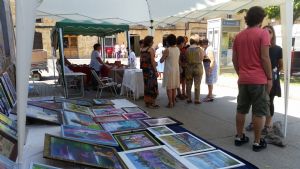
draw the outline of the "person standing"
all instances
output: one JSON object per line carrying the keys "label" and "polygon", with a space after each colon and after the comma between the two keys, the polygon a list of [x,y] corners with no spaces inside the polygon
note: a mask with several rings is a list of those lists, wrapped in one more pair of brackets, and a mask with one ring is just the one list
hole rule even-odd
{"label": "person standing", "polygon": [[[101,52],[100,54],[101,49],[101,45],[98,43],[96,45],[95,43],[93,47],[94,51],[93,49],[91,56],[90,65],[89,65],[91,69],[95,70],[95,71],[99,77],[101,70],[101,68],[103,65],[104,64],[101,58]],[[92,77],[92,81],[93,89],[96,89],[97,84],[97,80],[91,75]]]}
{"label": "person standing", "polygon": [[185,53],[187,48],[186,47],[186,41],[184,37],[182,36],[178,36],[177,39],[177,47],[178,47],[180,51],[179,62],[180,78],[181,90],[179,86],[179,88],[177,88],[177,96],[175,97],[179,97],[182,100],[186,99],[186,81],[185,77],[186,67],[187,62]]}
{"label": "person standing", "polygon": [[140,68],[141,68],[143,72],[144,86],[144,98],[145,106],[149,108],[154,108],[152,109],[159,108],[159,106],[155,102],[158,95],[158,83],[157,81],[158,73],[156,69],[157,64],[155,61],[155,53],[153,47],[152,49],[153,41],[153,37],[151,36],[146,36],[143,42],[143,46],[141,50],[140,64]]}
{"label": "person standing", "polygon": [[162,43],[159,43],[155,53],[156,61],[158,65],[157,64],[157,69],[159,76],[159,77],[157,78],[162,79],[163,75],[164,67],[164,63],[160,63],[160,59],[162,58],[163,52],[165,49],[166,48],[164,48]]}
{"label": "person standing", "polygon": [[237,35],[234,41],[233,50],[233,56],[232,60],[234,65],[235,70],[238,76],[238,85],[239,91],[237,101],[236,126],[236,132],[237,132],[234,143],[237,147],[249,142],[249,139],[243,132],[246,115],[249,111],[251,104],[252,108],[254,131],[254,142],[252,146],[252,151],[258,152],[267,147],[267,143],[261,136],[261,131],[264,124],[264,119],[269,113],[269,97],[268,93],[270,92],[272,85],[272,75],[271,64],[269,56],[269,51],[270,41],[268,31],[261,28],[262,21],[266,15],[263,8],[258,6],[254,6],[249,9],[245,17],[245,21],[248,27]]}

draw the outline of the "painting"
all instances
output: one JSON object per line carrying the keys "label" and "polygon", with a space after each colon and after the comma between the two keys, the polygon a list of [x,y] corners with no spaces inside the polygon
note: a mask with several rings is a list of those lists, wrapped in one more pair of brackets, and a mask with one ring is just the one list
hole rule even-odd
{"label": "painting", "polygon": [[90,129],[76,126],[64,125],[62,125],[62,136],[65,137],[72,139],[90,143],[107,145],[112,146],[118,146],[118,144],[114,138],[109,132],[97,130]]}
{"label": "painting", "polygon": [[111,105],[100,105],[102,106],[99,105],[97,106],[93,106],[93,109],[108,109],[115,108]]}
{"label": "painting", "polygon": [[1,84],[0,85],[2,85],[2,89],[3,88],[8,101],[9,101],[10,107],[14,107],[14,106],[16,102],[16,100],[14,100],[10,92],[9,91],[7,84],[6,85],[5,81],[3,77],[0,77],[0,80]]}
{"label": "painting", "polygon": [[109,122],[116,121],[126,120],[126,118],[121,115],[111,115],[107,116],[99,116],[93,117],[94,121],[97,123]]}
{"label": "painting", "polygon": [[114,132],[118,132],[131,131],[145,129],[145,128],[144,124],[137,120],[133,120],[135,119],[131,120],[125,120],[121,121],[107,122],[101,123],[102,127],[107,131],[114,133]]}
{"label": "painting", "polygon": [[85,165],[93,167],[109,169],[113,168],[116,169],[125,169],[127,168],[118,155],[114,148],[105,146],[86,143],[73,140],[47,134],[46,133],[44,143],[44,157],[50,159],[59,160]]}
{"label": "painting", "polygon": [[17,164],[16,163],[10,160],[6,157],[2,155],[0,155],[0,169],[18,169],[16,168]]}
{"label": "painting", "polygon": [[127,119],[141,119],[150,118],[150,116],[144,113],[139,112],[137,113],[127,113],[122,115]]}
{"label": "painting", "polygon": [[138,107],[123,107],[122,109],[128,113],[147,113],[147,112]]}
{"label": "painting", "polygon": [[54,101],[54,96],[44,96],[40,97],[32,97],[28,98],[28,101]]}
{"label": "painting", "polygon": [[194,168],[201,169],[203,168],[208,169],[225,169],[234,168],[245,165],[245,164],[236,159],[235,158],[220,150],[213,150],[215,151],[210,151],[206,152],[193,154],[191,155],[183,156],[184,158],[195,166]]}
{"label": "painting", "polygon": [[155,127],[151,127],[147,128],[153,135],[158,136],[162,135],[171,134],[175,133],[175,132],[166,126],[159,126]]}
{"label": "painting", "polygon": [[11,137],[14,137],[12,138],[17,139],[17,130],[14,130],[12,129],[8,126],[2,123],[0,123],[0,130]]}
{"label": "painting", "polygon": [[107,108],[109,109],[93,109],[93,111],[95,115],[95,116],[99,116],[114,115],[118,114],[120,115],[126,113],[126,112],[121,109],[111,108]]}
{"label": "painting", "polygon": [[30,168],[28,169],[63,169],[61,168],[55,167],[43,164],[33,162],[30,164]]}
{"label": "painting", "polygon": [[0,100],[2,101],[3,105],[3,109],[5,109],[4,112],[5,110],[8,114],[11,110],[11,106],[6,95],[3,87],[2,86],[1,84],[0,87]]}
{"label": "painting", "polygon": [[178,121],[170,117],[163,117],[159,118],[157,118],[145,119],[141,120],[149,126],[155,126],[168,125],[181,124],[183,124]]}
{"label": "painting", "polygon": [[194,166],[190,163],[188,161],[174,153],[165,146],[154,146],[156,147],[151,147],[120,152],[119,153],[120,156],[128,167],[128,168],[133,169],[190,169]]}
{"label": "painting", "polygon": [[63,111],[64,117],[64,124],[69,125],[78,126],[82,126],[90,128],[90,129],[103,130],[103,129],[100,125],[95,123],[91,116],[84,114],[68,111]]}
{"label": "painting", "polygon": [[29,118],[36,119],[49,122],[52,123],[58,124],[62,124],[62,121],[61,112],[55,111],[56,110],[46,109],[39,107],[31,105],[27,105],[26,116]]}
{"label": "painting", "polygon": [[0,114],[0,122],[4,124],[10,128],[16,131],[17,131],[17,125],[16,121],[15,121],[11,119],[7,116],[1,113]]}
{"label": "painting", "polygon": [[111,100],[105,99],[93,99],[94,104],[97,105],[113,105],[114,104]]}
{"label": "painting", "polygon": [[129,150],[148,147],[154,146],[158,146],[159,144],[158,142],[145,131],[140,131],[142,132],[130,132],[126,133],[116,134],[114,136],[123,149],[124,150]]}
{"label": "painting", "polygon": [[196,137],[187,132],[182,132],[184,133],[177,133],[165,135],[162,135],[158,137],[161,141],[171,149],[177,153],[177,154],[182,155],[189,154],[193,153],[206,151],[215,149],[214,147],[208,144]]}
{"label": "painting", "polygon": [[18,99],[16,97],[16,91],[14,86],[7,72],[4,72],[3,75],[3,77],[8,87],[9,91],[10,92],[12,97],[13,97],[13,101],[14,100]]}
{"label": "painting", "polygon": [[13,137],[12,137],[4,132],[5,131],[0,130],[0,154],[8,158],[13,161],[16,161],[17,155],[17,139]]}
{"label": "painting", "polygon": [[78,105],[71,103],[63,102],[63,109],[66,110],[76,112],[85,114],[90,115],[91,115],[92,117],[93,113],[90,109],[90,108],[83,106]]}
{"label": "painting", "polygon": [[2,100],[1,98],[0,101],[0,113],[5,114],[3,115],[9,116],[10,112],[11,109],[8,110],[3,101]]}
{"label": "painting", "polygon": [[60,103],[51,103],[43,101],[28,101],[27,103],[30,105],[32,105],[48,109],[56,110],[60,111],[62,108],[62,104]]}
{"label": "painting", "polygon": [[69,103],[75,104],[77,105],[89,107],[93,105],[92,102],[88,99],[68,99],[61,97],[54,97],[54,101],[60,103],[66,102]]}

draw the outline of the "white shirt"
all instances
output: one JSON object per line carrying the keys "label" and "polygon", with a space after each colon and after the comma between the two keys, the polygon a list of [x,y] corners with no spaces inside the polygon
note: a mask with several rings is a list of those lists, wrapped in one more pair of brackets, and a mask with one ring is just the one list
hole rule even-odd
{"label": "white shirt", "polygon": [[101,65],[103,64],[100,64],[97,58],[100,58],[101,59],[100,55],[101,57],[101,55],[99,51],[94,50],[91,55],[90,66],[92,68],[96,71],[100,71]]}
{"label": "white shirt", "polygon": [[131,51],[128,57],[129,64],[130,68],[135,68],[136,66],[135,59],[136,61],[136,56],[134,52],[132,51]]}

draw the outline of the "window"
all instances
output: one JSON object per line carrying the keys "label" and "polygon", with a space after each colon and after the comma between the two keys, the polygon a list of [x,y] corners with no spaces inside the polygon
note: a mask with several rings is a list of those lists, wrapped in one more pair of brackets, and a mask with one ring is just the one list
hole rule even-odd
{"label": "window", "polygon": [[77,36],[65,36],[63,39],[63,44],[64,48],[76,48],[78,47],[78,43]]}
{"label": "window", "polygon": [[43,48],[42,33],[38,32],[35,32],[34,37],[33,49],[43,49]]}

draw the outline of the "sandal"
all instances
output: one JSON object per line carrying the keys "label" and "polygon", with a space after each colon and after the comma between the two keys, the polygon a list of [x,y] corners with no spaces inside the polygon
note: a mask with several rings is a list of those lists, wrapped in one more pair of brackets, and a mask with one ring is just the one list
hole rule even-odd
{"label": "sandal", "polygon": [[147,107],[151,109],[158,109],[160,106],[156,104],[149,104]]}
{"label": "sandal", "polygon": [[189,104],[192,103],[192,100],[187,100],[188,105]]}
{"label": "sandal", "polygon": [[201,102],[199,101],[194,101],[194,104],[201,104]]}

